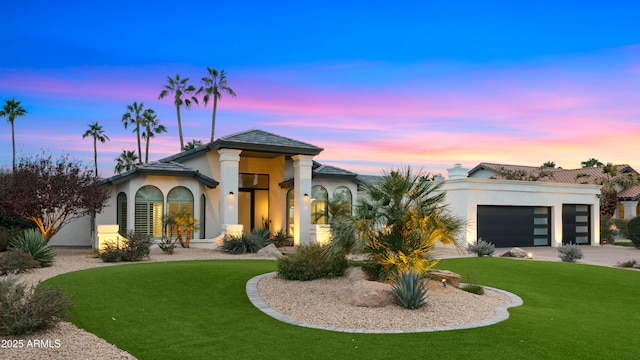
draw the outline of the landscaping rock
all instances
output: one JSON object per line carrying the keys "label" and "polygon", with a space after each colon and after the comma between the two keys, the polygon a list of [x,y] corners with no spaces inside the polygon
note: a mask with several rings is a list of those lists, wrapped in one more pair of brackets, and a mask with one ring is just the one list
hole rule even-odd
{"label": "landscaping rock", "polygon": [[448,285],[458,288],[460,287],[461,275],[448,270],[429,270],[428,274],[433,280],[437,281],[441,281],[444,279]]}
{"label": "landscaping rock", "polygon": [[347,287],[343,290],[342,295],[343,299],[350,304],[355,306],[372,308],[383,307],[393,304],[393,294],[391,285],[379,282],[363,280],[359,280],[352,283],[352,286]]}
{"label": "landscaping rock", "polygon": [[510,250],[501,255],[501,257],[507,257],[522,258],[526,258],[527,254],[523,249],[519,248],[515,247],[517,248],[513,248]]}
{"label": "landscaping rock", "polygon": [[369,280],[368,276],[362,269],[362,267],[350,266],[352,267],[347,268],[345,271],[343,276],[350,280],[350,281]]}
{"label": "landscaping rock", "polygon": [[257,256],[260,257],[267,257],[274,258],[272,257],[279,258],[283,256],[283,254],[277,248],[274,244],[271,244],[261,249],[257,252]]}

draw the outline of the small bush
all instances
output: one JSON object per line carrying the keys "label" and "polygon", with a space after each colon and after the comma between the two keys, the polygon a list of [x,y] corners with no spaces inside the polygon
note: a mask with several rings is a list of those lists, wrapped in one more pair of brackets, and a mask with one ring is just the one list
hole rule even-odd
{"label": "small bush", "polygon": [[320,278],[331,278],[341,276],[348,266],[348,260],[344,254],[330,255],[324,251],[324,247],[317,244],[299,246],[291,255],[284,257],[278,259],[276,264],[279,277],[290,280],[298,280],[305,281]]}
{"label": "small bush", "polygon": [[129,231],[127,235],[127,239],[123,241],[122,252],[122,260],[131,262],[140,261],[144,259],[149,257],[150,251],[150,247],[154,244],[149,235],[133,232],[135,231]]}
{"label": "small bush", "polygon": [[122,261],[123,256],[123,252],[116,243],[112,241],[104,242],[103,248],[99,250],[99,256],[103,262],[117,262]]}
{"label": "small bush", "polygon": [[484,293],[484,289],[482,286],[475,284],[469,284],[462,287],[460,288],[464,291],[472,293],[478,295],[483,295]]}
{"label": "small bush", "polygon": [[222,247],[224,251],[234,254],[256,253],[261,249],[268,245],[268,230],[262,229],[253,229],[249,234],[235,235],[229,235],[224,237]]}
{"label": "small bush", "polygon": [[48,329],[64,319],[68,310],[72,308],[72,298],[63,295],[61,288],[43,287],[44,286],[28,287],[22,283],[18,283],[16,277],[10,276],[0,280],[0,335],[18,335],[27,334]]}
{"label": "small bush", "polygon": [[30,255],[44,267],[52,265],[54,253],[51,247],[47,245],[41,233],[35,229],[28,229],[25,230],[11,242],[11,245],[22,250],[24,252]]}
{"label": "small bush", "polygon": [[384,277],[384,267],[379,263],[375,261],[371,260],[363,260],[360,265],[369,278],[375,281],[382,280]]}
{"label": "small bush", "polygon": [[0,252],[2,252],[7,251],[12,240],[19,236],[19,235],[23,230],[16,228],[12,228],[0,227]]}
{"label": "small bush", "polygon": [[271,240],[275,245],[277,247],[289,246],[293,246],[293,238],[288,235],[284,230],[281,230],[277,232],[272,236]]}
{"label": "small bush", "polygon": [[480,238],[475,243],[468,246],[467,251],[477,254],[478,257],[487,256],[492,256],[495,251],[495,245],[491,243],[485,241]]}
{"label": "small bush", "polygon": [[640,248],[640,216],[632,219],[627,223],[627,227],[628,235],[629,238],[633,243],[636,248]]}
{"label": "small bush", "polygon": [[618,237],[624,239],[628,239],[629,236],[628,231],[628,224],[629,220],[625,219],[615,219],[614,222]]}
{"label": "small bush", "polygon": [[167,237],[163,236],[161,241],[158,243],[158,247],[165,253],[168,254],[174,254],[175,251],[177,239],[172,240],[170,237]]}
{"label": "small bush", "polygon": [[28,254],[17,248],[12,248],[8,251],[0,254],[0,275],[4,275],[22,273],[27,271],[33,268],[37,268],[41,266],[39,262],[34,259],[30,254]]}
{"label": "small bush", "polygon": [[562,261],[567,262],[575,262],[583,257],[583,253],[581,248],[576,244],[566,244],[558,247],[559,258],[560,257]]}
{"label": "small bush", "polygon": [[600,216],[600,244],[613,244],[618,233],[617,227],[612,218],[608,216]]}
{"label": "small bush", "polygon": [[247,252],[247,248],[244,239],[243,240],[244,235],[226,235],[223,239],[222,247],[223,251],[233,254],[244,254]]}
{"label": "small bush", "polygon": [[618,262],[616,265],[617,267],[626,268],[640,268],[640,265],[637,260],[633,259],[634,260],[630,260],[622,262]]}
{"label": "small bush", "polygon": [[394,300],[397,304],[407,309],[416,309],[422,306],[425,302],[425,298],[427,291],[425,284],[421,276],[414,270],[411,270],[407,272],[403,271],[396,275],[393,280],[392,285]]}

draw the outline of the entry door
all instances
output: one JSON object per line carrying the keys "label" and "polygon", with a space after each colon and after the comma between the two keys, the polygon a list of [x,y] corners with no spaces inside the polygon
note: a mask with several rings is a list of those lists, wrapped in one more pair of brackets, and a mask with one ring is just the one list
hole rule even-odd
{"label": "entry door", "polygon": [[238,216],[239,224],[242,224],[244,232],[247,233],[253,229],[257,229],[265,227],[264,224],[269,218],[269,194],[268,190],[250,189],[239,189],[238,206]]}

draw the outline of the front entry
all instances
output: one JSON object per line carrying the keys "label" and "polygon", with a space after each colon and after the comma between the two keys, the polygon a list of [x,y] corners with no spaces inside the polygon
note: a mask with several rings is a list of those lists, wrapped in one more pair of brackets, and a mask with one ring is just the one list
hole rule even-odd
{"label": "front entry", "polygon": [[268,175],[258,174],[240,174],[238,205],[238,222],[243,225],[244,232],[247,233],[254,229],[266,228],[269,229],[269,200]]}

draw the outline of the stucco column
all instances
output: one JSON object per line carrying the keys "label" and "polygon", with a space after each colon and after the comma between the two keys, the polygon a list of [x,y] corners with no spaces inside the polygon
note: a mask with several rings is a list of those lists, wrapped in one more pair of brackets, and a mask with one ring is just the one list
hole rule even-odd
{"label": "stucco column", "polygon": [[631,219],[637,216],[637,211],[638,201],[622,201],[622,205],[624,206],[624,218],[627,219]]}
{"label": "stucco column", "polygon": [[563,223],[562,212],[563,206],[562,202],[556,202],[551,208],[551,224],[549,224],[551,227],[551,247],[558,247],[562,246],[563,236]]}
{"label": "stucco column", "polygon": [[311,218],[311,211],[310,207],[311,199],[312,169],[312,162],[313,156],[303,155],[297,155],[292,157],[294,170],[294,246],[310,244],[311,240],[310,234]]}
{"label": "stucco column", "polygon": [[220,180],[219,184],[220,194],[219,210],[220,216],[220,222],[224,233],[227,229],[227,225],[234,225],[238,223],[238,204],[237,200],[238,192],[239,163],[241,150],[229,149],[219,149],[220,173]]}

